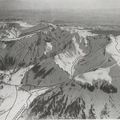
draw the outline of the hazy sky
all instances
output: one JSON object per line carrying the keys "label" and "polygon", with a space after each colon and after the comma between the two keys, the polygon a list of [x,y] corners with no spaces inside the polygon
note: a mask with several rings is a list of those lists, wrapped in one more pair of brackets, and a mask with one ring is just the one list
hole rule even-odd
{"label": "hazy sky", "polygon": [[104,8],[109,9],[120,8],[120,0],[0,0],[0,9],[50,9],[48,8],[54,9],[58,8],[59,9],[64,9],[62,10],[67,9],[106,9]]}

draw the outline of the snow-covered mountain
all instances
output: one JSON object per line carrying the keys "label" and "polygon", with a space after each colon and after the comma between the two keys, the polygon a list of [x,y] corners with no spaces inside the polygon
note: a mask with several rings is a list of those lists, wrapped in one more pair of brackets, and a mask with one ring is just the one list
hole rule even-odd
{"label": "snow-covered mountain", "polygon": [[[120,106],[119,97],[119,84],[119,74],[120,70],[119,65],[119,60],[120,55],[119,50],[119,36],[116,37],[112,35],[102,35],[94,34],[87,30],[81,27],[75,27],[71,26],[63,27],[65,26],[54,25],[50,23],[41,23],[36,26],[30,26],[23,30],[21,34],[15,37],[6,37],[6,41],[2,40],[0,43],[0,77],[1,81],[0,92],[1,103],[0,110],[1,110],[0,115],[4,113],[10,112],[8,116],[13,115],[15,119],[32,120],[38,120],[41,118],[90,118],[92,119],[97,118],[119,118],[119,104]],[[18,110],[17,104],[13,107],[8,105],[8,108],[4,106],[5,102],[9,104],[11,100],[11,106],[13,102],[17,103],[21,103],[18,98],[23,94],[23,102]],[[18,112],[14,113],[9,111],[12,109],[15,110],[15,106]],[[6,28],[2,29],[11,31],[13,28],[12,24],[10,29]],[[45,88],[42,93],[41,88]],[[11,92],[6,92],[8,90]]]}
{"label": "snow-covered mountain", "polygon": [[3,40],[10,39],[11,40],[17,38],[21,35],[24,30],[34,27],[32,26],[35,26],[22,21],[12,21],[10,22],[0,22],[0,39]]}

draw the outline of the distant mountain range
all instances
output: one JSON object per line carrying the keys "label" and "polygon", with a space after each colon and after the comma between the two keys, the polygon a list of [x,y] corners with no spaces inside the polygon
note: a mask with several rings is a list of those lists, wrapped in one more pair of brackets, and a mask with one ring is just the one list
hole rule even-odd
{"label": "distant mountain range", "polygon": [[69,9],[64,11],[64,10],[57,9],[55,10],[37,10],[1,10],[0,13],[1,20],[5,19],[6,18],[10,18],[15,19],[13,18],[27,20],[29,22],[35,23],[40,21],[43,20],[56,23],[60,22],[65,23],[71,23],[85,25],[120,25],[119,18],[120,20],[120,15],[119,11],[120,11],[119,9],[103,9],[97,10],[93,8],[93,10],[84,10],[80,9],[70,10]]}

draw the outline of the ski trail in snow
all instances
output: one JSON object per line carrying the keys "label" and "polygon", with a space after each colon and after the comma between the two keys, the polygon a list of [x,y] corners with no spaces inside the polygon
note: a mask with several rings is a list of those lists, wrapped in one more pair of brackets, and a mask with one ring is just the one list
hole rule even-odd
{"label": "ski trail in snow", "polygon": [[3,114],[0,115],[0,120],[6,120],[6,119],[9,114],[9,113],[13,107],[16,101],[17,95],[17,93],[16,86],[4,85],[3,89],[1,90],[0,91],[0,97],[4,99],[5,100],[1,103],[0,107],[0,111],[4,111]]}
{"label": "ski trail in snow", "polygon": [[[1,84],[2,85],[2,89],[0,89],[0,98],[4,99],[3,100],[3,101],[0,106],[0,112],[4,113],[0,115],[0,120],[6,120],[4,119],[9,120],[13,120],[11,119],[10,119],[9,112],[10,113],[12,109],[13,111],[13,108],[18,98],[18,97],[21,104],[22,106],[22,102],[25,101],[30,94],[31,93],[25,92],[25,94],[22,90],[23,93],[22,93],[17,89],[21,86],[21,82],[24,77],[25,73],[33,67],[33,65],[31,66],[26,67],[28,68],[22,68],[18,71],[16,73],[12,73],[12,74],[10,73],[14,71],[13,70],[7,71],[0,71],[1,74],[4,74],[4,77]],[[18,92],[20,94],[21,97],[18,96]],[[6,113],[7,111],[8,113]],[[7,117],[8,115],[9,117]],[[18,106],[18,103],[17,104]]]}
{"label": "ski trail in snow", "polygon": [[15,103],[13,107],[9,113],[9,115],[8,115],[6,120],[15,120],[19,119],[21,115],[29,106],[34,99],[38,96],[45,93],[48,89],[49,91],[49,88],[43,88],[41,89],[36,89],[33,91],[28,92],[26,91],[18,91],[18,95]]}

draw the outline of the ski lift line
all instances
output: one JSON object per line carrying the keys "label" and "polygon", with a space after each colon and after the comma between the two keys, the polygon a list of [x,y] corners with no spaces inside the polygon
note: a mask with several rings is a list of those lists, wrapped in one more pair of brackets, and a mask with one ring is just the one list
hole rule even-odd
{"label": "ski lift line", "polygon": [[[28,86],[40,88],[46,88],[53,89],[57,87],[62,85],[63,84],[68,83],[68,84],[72,81],[68,79],[69,80],[67,80],[63,82],[61,82],[56,84],[50,85],[47,86],[47,85],[42,86],[36,85],[24,84],[26,85],[13,85],[9,83],[7,83],[3,81],[1,81],[1,84],[10,85],[11,86],[15,86],[17,88],[15,89],[20,88],[23,86]],[[30,92],[28,89],[27,92]]]}
{"label": "ski lift line", "polygon": [[58,83],[51,85],[46,85],[42,86],[40,85],[36,85],[26,84],[22,86],[27,86],[40,87],[47,87],[51,88],[55,86],[56,86],[56,87],[68,82],[68,83],[72,81],[68,79],[69,80],[67,80],[63,82]]}
{"label": "ski lift line", "polygon": [[71,77],[73,80],[74,76],[73,73],[74,75],[73,69],[75,68],[73,68],[77,63],[79,61],[79,57],[80,58],[82,57],[80,56],[74,60],[73,63],[72,67],[71,68],[71,74],[72,76]]}
{"label": "ski lift line", "polygon": [[21,37],[32,35],[37,34],[35,33],[39,32],[44,29],[49,28],[49,26],[44,27],[40,28],[37,30],[26,33],[23,34],[26,34],[22,36],[22,35],[21,33]]}
{"label": "ski lift line", "polygon": [[2,39],[1,41],[5,42],[8,41],[18,41],[25,38],[26,37],[31,37],[31,35],[33,35],[37,33],[46,28],[50,28],[49,27],[48,25],[47,27],[45,27],[35,31],[32,32],[34,33],[26,34],[26,35],[15,38],[11,39]]}

